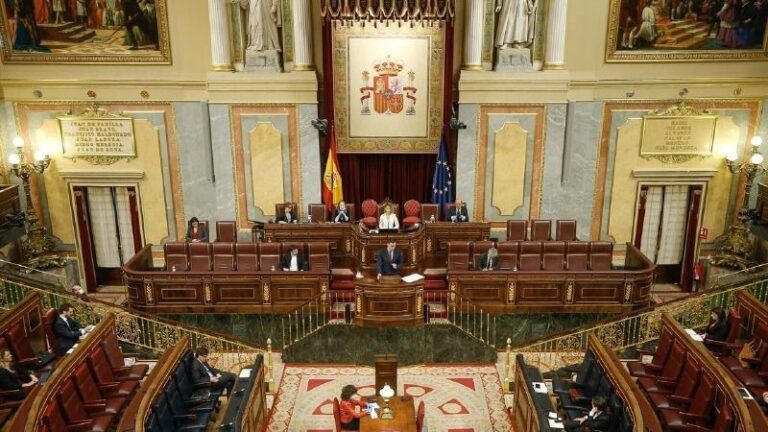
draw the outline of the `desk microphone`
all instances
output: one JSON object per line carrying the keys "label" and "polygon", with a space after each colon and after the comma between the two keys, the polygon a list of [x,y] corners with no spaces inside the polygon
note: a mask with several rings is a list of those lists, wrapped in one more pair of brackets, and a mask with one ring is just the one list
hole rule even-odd
{"label": "desk microphone", "polygon": [[233,422],[228,422],[230,423],[223,424],[218,427],[218,429],[226,429],[231,428],[235,425],[234,424]]}

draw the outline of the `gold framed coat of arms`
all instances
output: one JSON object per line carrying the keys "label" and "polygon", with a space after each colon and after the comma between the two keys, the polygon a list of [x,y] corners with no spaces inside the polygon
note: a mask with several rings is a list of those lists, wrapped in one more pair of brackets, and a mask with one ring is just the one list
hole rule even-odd
{"label": "gold framed coat of arms", "polygon": [[335,25],[334,30],[334,105],[334,115],[338,153],[432,153],[437,152],[443,124],[443,100],[444,28],[437,23],[410,25],[362,25],[355,23],[351,25]]}

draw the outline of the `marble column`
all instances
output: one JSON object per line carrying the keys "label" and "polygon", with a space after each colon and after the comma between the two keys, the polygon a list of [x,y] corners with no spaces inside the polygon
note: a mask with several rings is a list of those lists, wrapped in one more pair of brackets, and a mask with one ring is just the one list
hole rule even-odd
{"label": "marble column", "polygon": [[312,31],[310,13],[310,0],[293,0],[292,4],[293,8],[294,55],[294,70],[315,70],[312,57]]}
{"label": "marble column", "polygon": [[482,62],[483,29],[484,7],[484,0],[467,0],[466,5],[466,10],[464,44],[464,59],[462,69],[467,70],[483,70]]}
{"label": "marble column", "polygon": [[212,60],[211,71],[233,71],[232,60],[230,48],[230,29],[228,9],[231,3],[229,0],[208,0]]}
{"label": "marble column", "polygon": [[548,7],[546,19],[547,23],[544,70],[551,70],[564,69],[566,28],[567,14],[567,0],[550,0],[547,5]]}

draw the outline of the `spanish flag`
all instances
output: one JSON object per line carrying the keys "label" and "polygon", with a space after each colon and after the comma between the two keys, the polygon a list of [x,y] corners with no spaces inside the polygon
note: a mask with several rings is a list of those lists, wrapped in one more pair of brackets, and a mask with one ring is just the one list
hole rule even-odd
{"label": "spanish flag", "polygon": [[343,198],[342,180],[337,157],[336,151],[335,128],[330,126],[328,136],[328,156],[323,178],[323,186],[322,195],[323,201],[331,212],[335,206]]}

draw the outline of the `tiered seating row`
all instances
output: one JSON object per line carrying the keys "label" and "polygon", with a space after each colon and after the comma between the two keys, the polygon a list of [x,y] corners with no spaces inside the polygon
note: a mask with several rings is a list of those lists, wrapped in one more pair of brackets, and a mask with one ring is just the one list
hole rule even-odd
{"label": "tiered seating row", "polygon": [[[675,430],[727,432],[734,430],[750,431],[767,430],[768,426],[754,400],[744,401],[736,390],[737,384],[701,342],[694,341],[669,314],[663,314],[659,343],[652,360],[648,365],[638,362],[628,363],[630,374],[638,378],[638,385],[645,391],[655,408],[666,429]],[[753,413],[758,412],[757,418]]]}
{"label": "tiered seating row", "polygon": [[[612,269],[613,243],[600,241],[589,242],[573,241],[499,241],[497,245],[499,265],[499,270],[524,271],[586,271],[590,270],[605,271]],[[450,242],[448,248],[448,270],[465,270],[478,269],[481,256],[486,253],[493,243],[489,241],[481,242]]]}
{"label": "tiered seating row", "polygon": [[329,244],[324,242],[302,243],[227,243],[223,242],[205,243],[167,242],[164,246],[165,270],[175,272],[252,272],[281,270],[281,260],[284,254],[288,254],[293,247],[297,247],[309,264],[308,269],[323,271],[328,271],[330,267]]}
{"label": "tiered seating row", "polygon": [[585,358],[579,368],[575,381],[562,380],[556,375],[553,380],[553,391],[558,395],[562,409],[572,419],[585,416],[591,408],[591,402],[595,396],[600,395],[607,400],[613,429],[620,432],[643,431],[662,431],[661,425],[653,413],[653,408],[623,367],[615,353],[604,346],[594,334],[590,334]]}
{"label": "tiered seating row", "polygon": [[84,340],[80,342],[74,351],[61,360],[45,385],[23,402],[10,427],[9,431],[45,431],[86,430],[105,431],[110,429],[138,389],[141,381],[149,368],[145,365],[136,365],[125,368],[123,356],[117,343],[114,314],[108,314]]}
{"label": "tiered seating row", "polygon": [[[316,298],[328,290],[330,276],[328,242],[299,243],[174,243],[165,244],[166,265],[162,268],[155,268],[153,264],[151,244],[146,246],[123,266],[129,301],[133,308],[154,313],[188,313],[193,311],[226,313],[230,312],[251,313],[284,313]],[[283,254],[288,252],[294,244],[306,252],[310,270],[295,272],[283,272],[280,263]]]}

